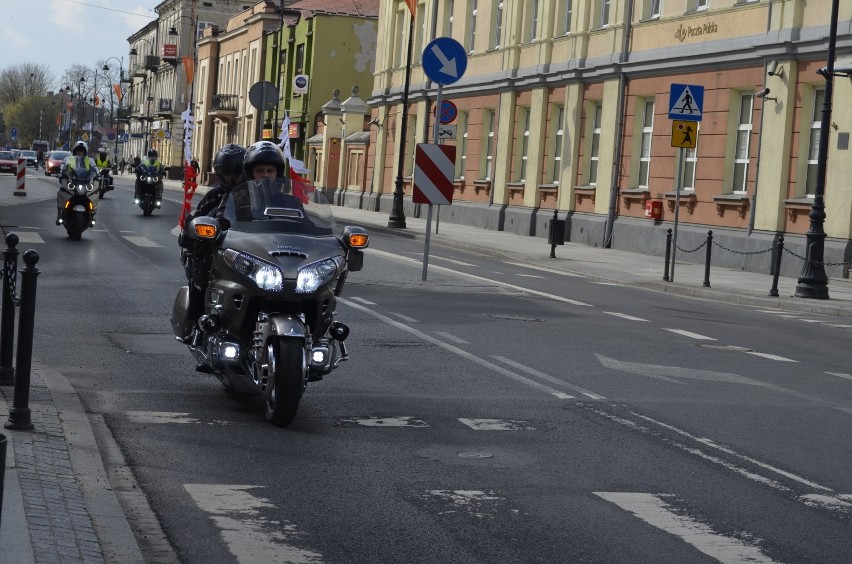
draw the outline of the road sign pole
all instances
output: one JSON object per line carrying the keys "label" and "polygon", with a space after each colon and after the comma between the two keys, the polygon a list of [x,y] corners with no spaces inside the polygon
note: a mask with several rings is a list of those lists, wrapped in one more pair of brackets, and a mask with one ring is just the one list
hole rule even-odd
{"label": "road sign pole", "polygon": [[430,242],[430,237],[431,221],[433,209],[433,204],[428,204],[427,218],[424,247],[424,252],[422,274],[422,280],[427,281],[427,276]]}
{"label": "road sign pole", "polygon": [[669,281],[674,282],[674,276],[676,260],[678,222],[680,198],[680,194],[682,186],[682,174],[684,158],[685,153],[683,148],[679,148],[677,160],[675,186],[675,199],[674,222],[672,240],[670,274]]}

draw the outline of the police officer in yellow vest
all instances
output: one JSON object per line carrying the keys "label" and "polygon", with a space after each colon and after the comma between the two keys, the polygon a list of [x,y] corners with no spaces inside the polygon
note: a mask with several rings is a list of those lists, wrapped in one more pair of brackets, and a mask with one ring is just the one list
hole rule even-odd
{"label": "police officer in yellow vest", "polygon": [[103,168],[109,169],[111,168],[111,164],[106,152],[105,151],[101,151],[95,161],[96,166],[100,170],[105,169]]}
{"label": "police officer in yellow vest", "polygon": [[[149,149],[146,158],[141,162],[141,166],[137,168],[136,172],[137,176],[137,181],[135,184],[135,188],[134,201],[138,203],[140,197],[139,192],[140,183],[138,179],[142,169],[149,171],[155,171],[157,176],[162,177],[163,173],[164,173],[163,166],[158,157],[158,152],[154,149]],[[160,181],[157,186],[157,190],[156,199],[161,201],[163,188],[162,181]]]}
{"label": "police officer in yellow vest", "polygon": [[99,193],[101,198],[103,198],[106,191],[113,190],[113,181],[111,175],[111,163],[106,152],[102,149],[99,154],[95,159],[95,163],[101,177],[101,183],[99,187]]}
{"label": "police officer in yellow vest", "polygon": [[[94,159],[88,157],[88,145],[83,141],[79,141],[72,147],[72,154],[66,158],[60,168],[59,181],[63,187],[67,186],[69,178],[69,172],[83,168],[88,171],[92,171],[92,177],[96,174],[98,170]],[[65,203],[70,197],[66,191],[59,190],[57,196],[57,215],[56,224],[61,225],[61,214],[64,207]]]}

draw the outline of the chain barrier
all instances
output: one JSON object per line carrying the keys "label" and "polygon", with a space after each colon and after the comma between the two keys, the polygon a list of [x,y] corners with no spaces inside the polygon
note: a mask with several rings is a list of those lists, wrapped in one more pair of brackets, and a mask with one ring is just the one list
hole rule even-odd
{"label": "chain barrier", "polygon": [[690,250],[686,250],[680,247],[679,245],[675,244],[675,248],[684,253],[691,253],[696,252],[701,249],[707,244],[707,240],[703,241],[699,246],[694,249]]}
{"label": "chain barrier", "polygon": [[729,252],[742,255],[756,255],[761,254],[772,251],[777,247],[777,244],[774,244],[770,247],[766,249],[757,251],[737,251],[726,247],[720,244],[714,240],[713,244],[718,247]]}
{"label": "chain barrier", "polygon": [[830,266],[852,266],[852,261],[842,262],[826,262],[810,260],[810,261],[806,258],[785,247],[783,250],[787,253],[805,262],[809,262],[815,265]]}

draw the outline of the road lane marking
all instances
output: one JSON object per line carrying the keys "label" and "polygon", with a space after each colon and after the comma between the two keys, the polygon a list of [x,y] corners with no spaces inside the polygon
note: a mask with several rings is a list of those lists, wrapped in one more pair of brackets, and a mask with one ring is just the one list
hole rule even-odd
{"label": "road lane marking", "polygon": [[683,336],[698,340],[708,340],[715,341],[716,339],[688,331],[684,330],[674,329],[668,328],[664,328],[664,330]]}
{"label": "road lane marking", "polygon": [[261,510],[277,509],[269,500],[249,494],[247,490],[259,489],[259,486],[243,485],[183,484],[185,488],[200,509],[207,513],[219,529],[220,534],[232,555],[241,563],[262,562],[272,564],[298,563],[309,564],[323,562],[323,555],[294,545],[297,541],[300,546],[305,546],[306,533],[300,531],[291,523],[279,518],[273,519],[267,518]]}
{"label": "road lane marking", "polygon": [[544,279],[544,277],[543,276],[527,274],[519,273],[516,276],[528,278]]}
{"label": "road lane marking", "polygon": [[823,320],[811,319],[800,319],[798,320],[803,322],[810,323],[819,323],[823,322]]}
{"label": "road lane marking", "polygon": [[723,563],[738,564],[745,562],[767,564],[776,562],[764,554],[756,544],[718,533],[708,525],[692,518],[674,511],[664,498],[673,498],[668,494],[656,494],[621,492],[592,492],[597,496],[616,505],[634,515],[643,521],[655,527],[680,538],[701,552]]}
{"label": "road lane marking", "polygon": [[840,324],[832,324],[826,323],[827,326],[835,328],[852,328],[852,325]]}
{"label": "road lane marking", "polygon": [[459,418],[458,420],[465,425],[476,431],[535,431],[536,429],[527,422],[515,420],[487,419],[465,418]]}
{"label": "road lane marking", "polygon": [[127,415],[130,421],[134,423],[147,424],[193,424],[200,423],[200,420],[190,416],[191,413],[171,412],[128,411]]}
{"label": "road lane marking", "polygon": [[370,305],[372,306],[377,305],[376,303],[359,297],[351,297],[350,300],[353,300],[361,303],[366,305]]}
{"label": "road lane marking", "polygon": [[42,244],[46,242],[44,240],[39,233],[35,232],[22,232],[20,231],[15,233],[18,237],[18,243],[35,244]]}
{"label": "road lane marking", "polygon": [[619,284],[611,282],[592,282],[593,284],[607,286],[619,286]]}
{"label": "road lane marking", "polygon": [[525,268],[543,271],[564,276],[584,278],[584,275],[565,271],[549,267],[510,261],[501,261],[505,264]]}
{"label": "road lane marking", "polygon": [[[440,266],[433,265],[432,269],[482,282],[485,282],[553,300],[580,306],[594,307],[590,304],[556,295],[534,290],[520,286],[486,278]],[[371,254],[383,256],[389,260],[400,262],[412,266],[416,265],[420,266],[421,262],[414,259],[403,257],[393,253],[371,249]]]}
{"label": "road lane marking", "polygon": [[[438,255],[434,255],[430,254],[430,260],[435,259],[441,260],[455,264],[472,267],[478,266],[478,265],[444,257]],[[422,252],[418,251],[406,251],[406,255],[407,254],[422,256]]]}
{"label": "road lane marking", "polygon": [[832,496],[817,494],[807,494],[799,497],[799,500],[812,507],[815,507],[848,513],[852,512],[852,494],[839,494]]}
{"label": "road lane marking", "polygon": [[621,318],[626,320],[633,321],[650,322],[649,320],[632,316],[626,314],[615,312],[604,311],[603,313]]}
{"label": "road lane marking", "polygon": [[399,427],[428,428],[429,426],[426,422],[414,418],[410,416],[403,416],[401,417],[377,417],[351,418],[343,419],[341,423],[348,423],[366,427]]}
{"label": "road lane marking", "polygon": [[[491,355],[492,358],[517,369],[552,383],[564,386],[591,399],[598,400],[606,399],[605,397],[594,393],[581,387],[552,376],[520,363],[505,357],[497,355]],[[570,395],[567,399],[572,399]]]}
{"label": "road lane marking", "polygon": [[433,337],[425,333],[364,306],[354,303],[352,298],[346,299],[340,297],[337,301],[359,310],[401,330],[405,331],[421,339],[488,369],[543,392],[555,396],[560,399],[572,399],[572,397],[560,391],[544,385],[503,368],[502,367]]}
{"label": "road lane marking", "polygon": [[390,312],[390,315],[392,315],[404,321],[411,323],[419,323],[419,321],[400,313],[394,312]]}
{"label": "road lane marking", "polygon": [[[428,501],[436,501],[450,507],[450,509],[440,511],[439,515],[447,514],[452,515],[463,512],[479,519],[487,518],[493,519],[498,510],[507,505],[505,498],[498,496],[493,492],[489,492],[473,490],[427,490],[422,497]],[[510,509],[511,513],[518,514],[518,509]]]}
{"label": "road lane marking", "polygon": [[122,237],[131,243],[137,246],[142,247],[161,247],[161,245],[151,240],[146,237],[138,236],[132,236],[124,235]]}
{"label": "road lane marking", "polygon": [[441,336],[449,340],[458,344],[470,344],[469,342],[459,337],[453,335],[447,332],[435,331],[436,334]]}
{"label": "road lane marking", "polygon": [[826,374],[846,379],[852,380],[852,374],[840,373],[830,372],[826,372]]}
{"label": "road lane marking", "polygon": [[767,353],[763,353],[755,351],[744,351],[748,354],[760,357],[783,362],[789,362],[798,363],[799,361]]}

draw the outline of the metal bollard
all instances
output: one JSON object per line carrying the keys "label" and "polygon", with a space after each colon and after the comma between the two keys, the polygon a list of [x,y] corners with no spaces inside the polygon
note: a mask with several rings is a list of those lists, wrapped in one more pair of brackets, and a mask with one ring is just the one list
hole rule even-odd
{"label": "metal bollard", "polygon": [[13,398],[13,404],[9,411],[9,418],[4,427],[8,429],[19,430],[28,430],[34,427],[31,420],[31,411],[28,406],[34,325],[37,279],[40,272],[36,266],[40,256],[35,250],[29,249],[22,255],[26,265],[21,271],[21,309],[18,326],[18,337],[16,361],[16,374]]}
{"label": "metal bollard", "polygon": [[8,246],[3,252],[2,314],[0,314],[0,385],[14,385],[13,351],[14,343],[15,309],[14,298],[17,275],[17,257],[20,252],[16,248],[20,238],[14,233],[9,233],[5,239]]}
{"label": "metal bollard", "polygon": [[665,252],[664,272],[663,279],[665,281],[669,281],[669,267],[671,255],[672,235],[672,230],[670,227],[667,231],[667,236]]}
{"label": "metal bollard", "polygon": [[4,480],[7,451],[7,437],[0,433],[0,517],[2,517],[3,500],[4,490]]}
{"label": "metal bollard", "polygon": [[551,245],[550,258],[556,258],[555,249],[557,245],[564,245],[565,235],[565,220],[558,220],[558,211],[554,210],[553,217],[549,224],[548,237],[548,243]]}
{"label": "metal bollard", "polygon": [[713,237],[713,233],[711,229],[708,233],[706,245],[705,268],[705,274],[703,283],[703,287],[710,287],[710,281],[709,279],[710,273],[711,253]]}
{"label": "metal bollard", "polygon": [[769,297],[779,297],[778,283],[781,267],[781,259],[783,254],[784,244],[784,239],[783,235],[779,235],[778,240],[778,244],[774,263],[773,278],[772,286],[769,293]]}

